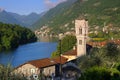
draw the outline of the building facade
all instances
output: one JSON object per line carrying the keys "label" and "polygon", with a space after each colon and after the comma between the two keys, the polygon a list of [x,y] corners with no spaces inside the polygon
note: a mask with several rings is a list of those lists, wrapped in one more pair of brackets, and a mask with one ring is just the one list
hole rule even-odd
{"label": "building facade", "polygon": [[45,76],[49,76],[53,75],[58,76],[59,74],[60,63],[61,64],[63,64],[67,62],[67,59],[63,57],[62,56],[60,61],[60,57],[56,57],[58,58],[52,58],[54,59],[48,58],[44,58],[42,59],[29,61],[21,65],[14,69],[13,73],[15,74],[19,74],[23,76],[31,76],[35,74],[36,75],[43,74]]}

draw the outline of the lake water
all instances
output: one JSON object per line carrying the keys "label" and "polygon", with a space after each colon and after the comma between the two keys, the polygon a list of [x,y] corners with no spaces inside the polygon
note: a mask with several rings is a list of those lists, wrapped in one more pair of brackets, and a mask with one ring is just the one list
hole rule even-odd
{"label": "lake water", "polygon": [[36,43],[32,43],[20,46],[15,50],[11,52],[5,53],[0,53],[0,64],[8,65],[6,64],[11,63],[12,66],[15,67],[20,65],[28,61],[37,59],[46,58],[50,57],[52,52],[56,50],[57,43],[51,42],[34,42]]}

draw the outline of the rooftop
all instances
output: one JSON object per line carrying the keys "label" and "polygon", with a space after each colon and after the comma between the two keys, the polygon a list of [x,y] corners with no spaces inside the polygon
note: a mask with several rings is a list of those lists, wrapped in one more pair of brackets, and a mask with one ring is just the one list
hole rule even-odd
{"label": "rooftop", "polygon": [[111,40],[100,42],[89,42],[88,44],[92,46],[100,46],[101,47],[106,45],[107,43],[112,42],[116,44],[120,45],[120,39],[115,39],[117,40]]}
{"label": "rooftop", "polygon": [[68,55],[73,56],[77,56],[77,48],[71,50],[67,52],[66,52],[63,54],[61,55]]}
{"label": "rooftop", "polygon": [[32,60],[25,63],[17,67],[17,68],[22,66],[26,64],[31,64],[36,67],[41,68],[47,67],[50,66],[57,64],[61,64],[59,63],[63,64],[67,62],[67,58],[61,57],[61,59],[60,61],[60,57],[55,57],[57,58],[45,58],[36,60]]}

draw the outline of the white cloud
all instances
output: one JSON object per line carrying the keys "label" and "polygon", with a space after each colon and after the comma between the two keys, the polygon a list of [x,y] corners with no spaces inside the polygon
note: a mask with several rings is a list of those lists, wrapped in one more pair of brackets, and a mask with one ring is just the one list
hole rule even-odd
{"label": "white cloud", "polygon": [[54,3],[49,0],[45,0],[44,2],[46,7],[49,8],[51,8],[55,6],[55,3]]}
{"label": "white cloud", "polygon": [[58,3],[65,2],[63,1],[68,1],[66,0],[58,0]]}
{"label": "white cloud", "polygon": [[67,0],[58,0],[57,2],[53,2],[50,0],[44,0],[44,2],[46,6],[47,9],[49,9],[54,7],[60,3],[65,1]]}
{"label": "white cloud", "polygon": [[3,10],[5,9],[0,7],[0,12],[5,11]]}

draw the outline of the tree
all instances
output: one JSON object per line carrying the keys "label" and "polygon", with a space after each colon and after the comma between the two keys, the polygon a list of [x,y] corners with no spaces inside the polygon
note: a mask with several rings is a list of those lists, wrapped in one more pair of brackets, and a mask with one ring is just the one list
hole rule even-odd
{"label": "tree", "polygon": [[29,80],[27,78],[19,74],[15,74],[13,73],[13,69],[10,65],[10,64],[6,65],[7,66],[0,65],[0,80]]}
{"label": "tree", "polygon": [[60,46],[61,48],[61,52],[62,54],[67,51],[73,48],[74,45],[75,47],[76,41],[76,37],[72,35],[67,35],[60,41],[59,42],[57,48],[57,50],[56,51],[52,53],[51,57],[55,57],[60,55]]}
{"label": "tree", "polygon": [[102,61],[100,57],[96,56],[88,57],[90,56],[83,56],[77,59],[77,63],[82,72],[86,71],[85,70],[94,66],[101,66],[103,62]]}
{"label": "tree", "polygon": [[57,48],[58,52],[60,52],[60,46],[61,48],[62,53],[63,53],[73,48],[74,45],[75,47],[76,41],[76,37],[72,35],[66,35],[61,41],[61,45],[59,41],[59,44]]}
{"label": "tree", "polygon": [[4,36],[2,38],[2,43],[5,49],[7,50],[11,49],[11,40],[8,38],[10,37]]}
{"label": "tree", "polygon": [[28,43],[33,42],[34,42],[38,39],[37,38],[33,32],[29,29],[22,27],[18,25],[7,24],[1,23],[0,24],[0,51],[10,50],[18,47],[19,45]]}
{"label": "tree", "polygon": [[108,69],[104,67],[99,67],[93,66],[95,67],[92,67],[86,70],[82,75],[79,80],[120,80],[120,72],[118,70],[114,69]]}
{"label": "tree", "polygon": [[116,58],[118,56],[119,52],[118,45],[112,42],[109,43],[108,42],[105,48],[106,50],[106,56],[110,57],[112,59]]}
{"label": "tree", "polygon": [[52,58],[59,56],[60,56],[58,51],[54,51],[51,55]]}

